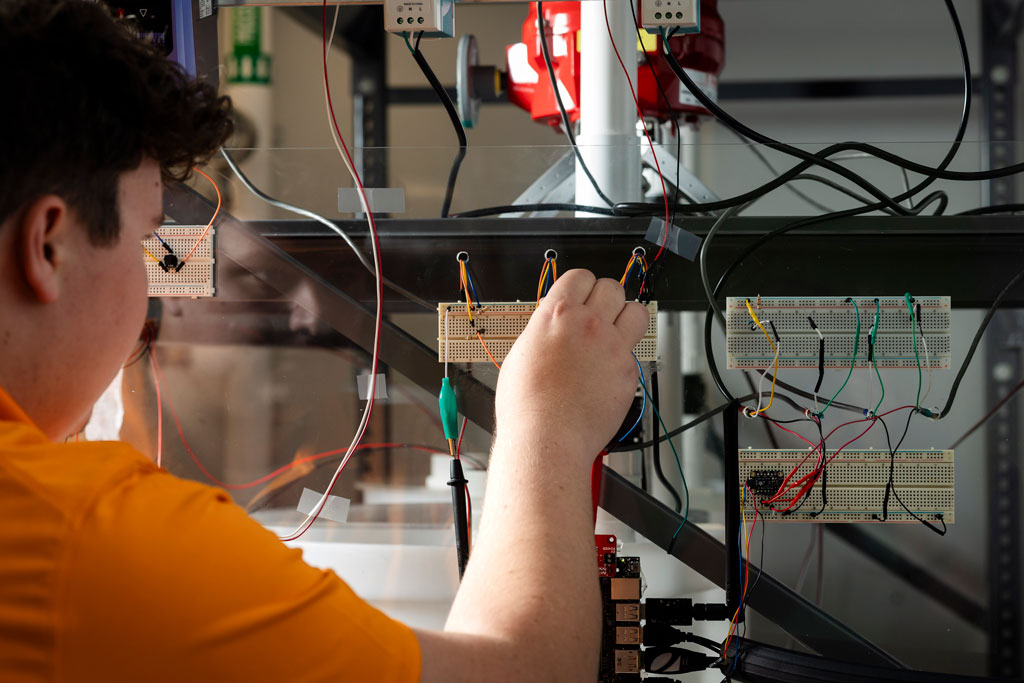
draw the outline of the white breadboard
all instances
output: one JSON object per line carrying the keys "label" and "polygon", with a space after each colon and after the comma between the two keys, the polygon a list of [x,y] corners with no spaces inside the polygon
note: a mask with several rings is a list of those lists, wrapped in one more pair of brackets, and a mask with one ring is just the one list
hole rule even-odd
{"label": "white breadboard", "polygon": [[[166,271],[144,251],[142,256],[146,264],[149,297],[214,297],[214,256],[213,241],[215,229],[211,228],[180,271],[170,268]],[[175,225],[160,227],[157,232],[179,261],[186,257],[203,234],[206,225]],[[143,246],[153,257],[163,260],[170,253],[155,235],[143,241]]]}
{"label": "white breadboard", "polygon": [[[748,450],[739,450],[739,479],[751,486],[759,503],[756,509],[767,521],[798,522],[881,522],[884,495],[890,467],[890,454],[883,450],[854,450],[841,452],[827,467],[827,503],[822,514],[815,515],[821,508],[821,479],[814,485],[808,498],[798,510],[788,515],[781,514],[802,485],[782,497],[788,502],[772,504],[776,511],[759,502],[774,496],[785,477],[800,463],[799,468],[786,487],[813,471],[817,463],[817,453],[808,456],[809,450]],[[954,523],[954,452],[949,450],[909,450],[897,452],[893,479],[896,492],[907,507],[922,519],[937,524],[939,514],[947,525]],[[887,522],[917,522],[890,493]],[[747,495],[744,504],[749,520],[754,512],[753,501]]]}
{"label": "white breadboard", "polygon": [[[825,340],[824,369],[850,369],[856,334],[856,314],[854,306],[845,297],[811,298],[749,297],[752,307],[767,331],[772,334],[769,321],[773,323],[781,341],[779,368],[818,369],[820,338],[807,319],[813,319]],[[879,327],[874,344],[874,356],[880,369],[917,368],[918,357],[923,368],[946,369],[950,368],[950,298],[938,296],[915,297],[914,301],[921,304],[921,327],[924,333],[924,342],[916,324],[912,327],[910,315],[903,297],[879,297]],[[774,353],[763,332],[753,323],[743,297],[728,297],[726,310],[728,368],[733,369],[762,369],[773,365]],[[854,368],[870,368],[868,341],[875,317],[875,297],[853,297],[861,317],[860,336]],[[917,356],[913,353],[916,339]]]}
{"label": "white breadboard", "polygon": [[[438,306],[438,360],[444,363],[446,348],[449,362],[460,363],[490,362],[487,352],[477,336],[478,332],[493,356],[500,363],[507,355],[513,344],[525,328],[536,307],[536,303],[524,302],[509,302],[485,303],[473,309],[473,318],[475,325],[471,325],[465,302],[441,302]],[[648,330],[635,348],[634,353],[639,361],[657,361],[657,302],[651,302],[647,305],[650,316]],[[448,331],[446,336],[445,325],[446,312],[448,317]]]}

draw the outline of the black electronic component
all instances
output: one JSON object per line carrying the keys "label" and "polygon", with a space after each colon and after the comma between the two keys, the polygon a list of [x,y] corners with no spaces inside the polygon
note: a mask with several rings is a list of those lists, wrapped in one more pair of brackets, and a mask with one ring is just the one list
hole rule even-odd
{"label": "black electronic component", "polygon": [[757,470],[746,480],[746,484],[754,494],[758,500],[763,500],[769,498],[777,493],[783,484],[784,478],[780,470]]}
{"label": "black electronic component", "polygon": [[681,643],[692,642],[717,653],[721,651],[721,644],[689,632],[685,632],[666,624],[657,624],[647,623],[642,630],[642,643],[644,647],[670,647]]}
{"label": "black electronic component", "polygon": [[643,651],[644,669],[650,673],[659,673],[676,675],[705,670],[721,659],[717,656],[713,656],[681,648],[654,648]]}
{"label": "black electronic component", "polygon": [[617,576],[622,577],[640,577],[640,559],[637,557],[619,557],[617,560]]}
{"label": "black electronic component", "polygon": [[680,625],[685,626],[692,624],[693,603],[691,599],[685,598],[665,599],[648,598],[644,606],[644,617],[648,624]]}

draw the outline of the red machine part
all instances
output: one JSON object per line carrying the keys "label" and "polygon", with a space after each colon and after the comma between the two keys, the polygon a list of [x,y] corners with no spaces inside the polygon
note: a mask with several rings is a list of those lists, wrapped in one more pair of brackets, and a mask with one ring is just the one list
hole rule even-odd
{"label": "red machine part", "polygon": [[617,538],[613,535],[598,535],[596,534],[594,538],[596,547],[599,573],[599,577],[614,577],[616,573]]}
{"label": "red machine part", "polygon": [[[530,113],[533,119],[557,127],[562,124],[539,42],[535,6],[531,3],[522,30],[522,41],[506,48],[507,93],[510,101]],[[567,113],[573,122],[579,119],[580,60],[580,2],[571,2],[546,2],[543,6],[553,67]],[[701,33],[674,36],[668,40],[672,52],[694,80],[713,95],[717,96],[717,79],[724,66],[724,23],[717,10],[717,0],[701,0]],[[646,63],[638,65],[638,96],[644,116],[662,121],[677,116],[700,116],[709,114],[679,82],[662,54],[661,35],[651,34],[641,49],[638,40],[633,46],[644,51],[644,57],[652,63],[672,108],[667,106],[659,94],[656,81]],[[625,46],[618,46],[626,59]]]}

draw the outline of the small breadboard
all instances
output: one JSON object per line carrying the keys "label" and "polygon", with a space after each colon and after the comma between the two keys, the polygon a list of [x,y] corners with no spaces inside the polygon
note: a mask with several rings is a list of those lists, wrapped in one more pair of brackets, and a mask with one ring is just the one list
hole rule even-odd
{"label": "small breadboard", "polygon": [[[149,297],[214,297],[214,253],[213,242],[215,229],[211,228],[204,236],[206,225],[175,225],[159,227],[156,232],[159,238],[155,235],[144,240],[142,256],[146,264]],[[191,251],[191,256],[178,270],[177,266]]]}
{"label": "small breadboard", "polygon": [[[821,477],[814,485],[807,500],[787,514],[782,514],[803,484],[789,491],[770,507],[762,502],[775,496],[786,477],[794,468],[798,468],[786,488],[813,472],[817,464],[817,454],[807,450],[748,450],[739,450],[739,476],[742,488],[744,482],[753,491],[758,513],[768,521],[793,522],[882,522],[884,496],[889,476],[890,454],[883,450],[854,450],[841,452],[827,466],[826,504],[822,512]],[[921,519],[934,523],[940,518],[947,524],[954,523],[954,452],[950,450],[907,450],[896,453],[893,480],[896,492],[906,506]],[[917,522],[890,493],[887,522]],[[748,518],[754,514],[754,502],[748,494],[743,499]]]}
{"label": "small breadboard", "polygon": [[[754,323],[746,306],[748,300],[765,329],[774,337],[769,320],[780,338],[779,368],[819,368],[820,341],[825,340],[824,369],[850,369],[852,360],[855,368],[870,368],[868,337],[872,330],[876,310],[875,297],[784,298],[774,297],[728,297],[726,310],[728,368],[733,369],[762,369],[773,365],[775,353],[761,329]],[[948,369],[950,365],[950,298],[939,296],[914,297],[915,317],[917,304],[921,306],[921,324],[913,323],[904,296],[879,297],[879,328],[873,342],[874,357],[880,369],[913,368]],[[856,340],[858,311],[860,319],[860,331],[856,359],[852,359]],[[817,331],[809,323],[814,320]]]}
{"label": "small breadboard", "polygon": [[[443,363],[447,354],[448,362],[461,363],[490,362],[487,350],[499,364],[506,356],[519,335],[523,332],[536,307],[536,303],[522,302],[506,302],[484,303],[472,309],[472,325],[465,302],[441,302],[438,306],[438,360]],[[651,302],[647,304],[650,317],[648,328],[644,336],[633,350],[639,361],[657,361],[657,302]]]}

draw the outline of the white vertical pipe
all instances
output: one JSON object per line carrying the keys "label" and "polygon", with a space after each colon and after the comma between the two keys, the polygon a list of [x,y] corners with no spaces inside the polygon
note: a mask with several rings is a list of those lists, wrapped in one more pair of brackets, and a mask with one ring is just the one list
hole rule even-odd
{"label": "white vertical pipe", "polygon": [[[609,25],[631,81],[637,83],[636,30],[627,0],[590,0],[581,3],[581,41],[580,134],[577,138],[582,156],[598,184],[607,196],[614,201],[641,201],[641,167],[639,139],[636,128],[638,117],[623,71],[613,51],[605,21],[605,3],[607,7]],[[577,203],[596,206],[605,205],[577,161],[575,178]]]}
{"label": "white vertical pipe", "polygon": [[[659,411],[669,430],[679,426],[683,411],[683,398],[681,354],[682,346],[680,313],[672,311],[663,311],[658,313],[657,327],[658,332],[659,382]],[[665,476],[678,493],[681,499],[685,501],[679,470],[675,465],[670,445],[666,442],[661,445],[659,456]],[[668,505],[673,505],[673,499],[651,469],[648,478],[652,495]],[[680,437],[674,437],[673,442],[679,449]],[[680,450],[680,457],[685,460],[685,451]],[[658,432],[662,434],[665,432],[659,427]]]}
{"label": "white vertical pipe", "polygon": [[[707,424],[702,424],[684,433],[682,439],[684,473],[691,489],[700,489],[707,488],[714,473],[706,447]],[[695,312],[683,312],[680,317],[682,350],[681,365],[682,376],[699,376],[703,374],[704,367],[703,338],[703,314]],[[683,122],[679,127],[682,149],[682,164],[693,174],[699,177],[700,169],[699,125],[692,122]],[[681,418],[684,423],[694,419],[697,415],[684,413]]]}

